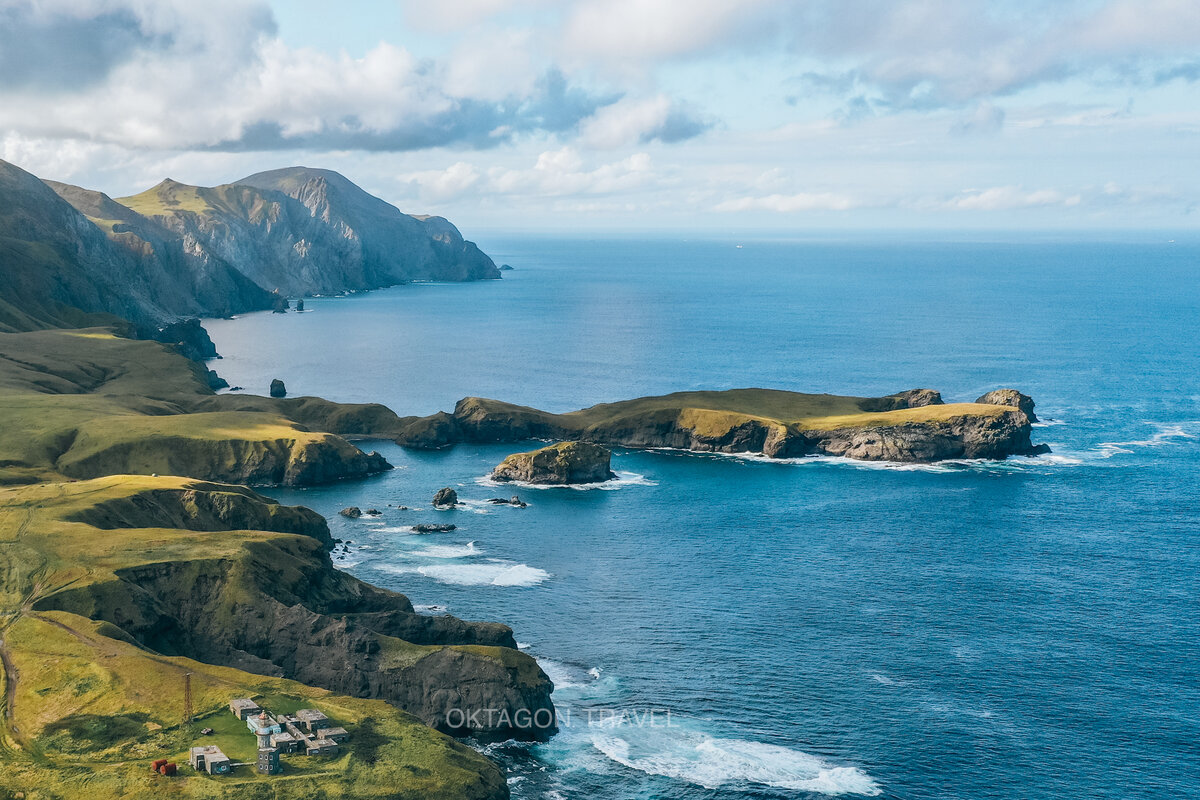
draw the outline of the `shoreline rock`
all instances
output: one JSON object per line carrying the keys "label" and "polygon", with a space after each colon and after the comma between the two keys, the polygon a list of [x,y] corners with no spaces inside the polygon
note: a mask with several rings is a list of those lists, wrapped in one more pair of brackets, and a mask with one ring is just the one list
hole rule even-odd
{"label": "shoreline rock", "polygon": [[492,479],[501,482],[516,481],[533,484],[561,485],[600,483],[617,477],[610,468],[611,452],[605,448],[589,442],[570,441],[552,445],[532,451],[510,455],[492,471]]}
{"label": "shoreline rock", "polygon": [[457,529],[457,525],[450,523],[426,523],[412,526],[413,532],[419,534],[439,533],[452,532]]}
{"label": "shoreline rock", "polygon": [[431,503],[436,507],[443,508],[453,507],[458,504],[458,496],[456,490],[450,487],[444,487],[436,492]]}

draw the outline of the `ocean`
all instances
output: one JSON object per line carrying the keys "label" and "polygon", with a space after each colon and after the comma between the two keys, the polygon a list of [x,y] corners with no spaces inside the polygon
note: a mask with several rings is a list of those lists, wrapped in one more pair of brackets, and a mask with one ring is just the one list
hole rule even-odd
{"label": "ocean", "polygon": [[[484,501],[515,491],[486,481],[491,468],[520,445],[459,446],[440,452],[409,452],[387,442],[376,445],[398,469],[366,481],[268,493],[326,514],[335,535],[351,542],[335,563],[365,580],[404,592],[426,612],[505,622],[554,680],[564,730],[546,744],[499,743],[483,748],[508,768],[514,798],[930,798],[1200,798],[1200,242],[1167,235],[961,235],[949,238],[876,234],[839,238],[572,238],[496,235],[479,242],[498,262],[513,265],[501,281],[469,284],[415,284],[345,297],[308,299],[305,312],[205,322],[224,359],[211,365],[233,384],[264,395],[272,377],[285,380],[290,394],[386,404],[402,415],[448,410],[464,395],[486,396],[557,411],[674,390],[758,387],[876,396],[921,386],[940,390],[947,401],[972,400],[991,388],[1017,387],[1038,401],[1034,442],[1049,442],[1054,453],[1033,459],[913,466],[814,458],[782,463],[734,456],[616,450],[618,481],[595,488],[516,489],[529,508],[496,507]],[[429,500],[441,486],[455,486],[466,506],[436,511]],[[346,520],[335,513],[348,504],[382,509],[381,519]],[[414,536],[407,528],[420,522],[454,522],[453,533]]]}

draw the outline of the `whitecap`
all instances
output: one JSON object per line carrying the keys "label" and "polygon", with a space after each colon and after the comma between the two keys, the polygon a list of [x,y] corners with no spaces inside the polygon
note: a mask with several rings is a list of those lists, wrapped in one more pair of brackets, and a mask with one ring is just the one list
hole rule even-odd
{"label": "whitecap", "polygon": [[1148,423],[1158,429],[1155,433],[1146,439],[1119,442],[1103,442],[1098,444],[1096,448],[1099,457],[1107,459],[1120,454],[1129,454],[1133,452],[1133,448],[1154,448],[1176,443],[1181,439],[1193,440],[1197,438],[1196,434],[1189,432],[1185,427],[1193,427],[1200,423],[1190,421],[1176,424]]}
{"label": "whitecap", "polygon": [[648,479],[643,475],[637,473],[621,471],[616,471],[616,478],[601,482],[578,484],[534,484],[521,481],[512,481],[502,482],[493,480],[490,475],[477,478],[475,482],[481,486],[496,487],[516,487],[535,490],[568,489],[580,491],[595,490],[612,491],[635,485],[648,486],[657,486],[657,482]]}
{"label": "whitecap", "polygon": [[445,584],[464,586],[530,587],[542,583],[552,576],[544,570],[524,564],[505,561],[494,560],[486,563],[472,564],[430,564],[410,567],[404,566],[384,565],[379,569],[396,574],[419,574]]}
{"label": "whitecap", "polygon": [[490,513],[497,508],[486,500],[465,500],[459,499],[457,508],[463,511],[468,511],[474,513]]}
{"label": "whitecap", "polygon": [[555,690],[585,687],[589,682],[590,672],[578,666],[543,657],[535,657],[541,668],[554,684]]}
{"label": "whitecap", "polygon": [[776,458],[753,452],[741,452],[733,453],[684,450],[673,448],[651,448],[655,452],[730,459],[763,464],[814,467],[833,466],[865,470],[909,471],[933,473],[946,473],[971,471],[998,472],[1022,471],[1031,467],[1079,464],[1081,460],[1057,455],[1053,453],[1028,457],[1016,456],[1004,460],[984,459],[948,459],[935,462],[921,462],[875,461],[828,455],[812,455],[789,458]]}
{"label": "whitecap", "polygon": [[598,725],[591,738],[593,747],[612,760],[634,770],[670,778],[711,789],[750,784],[833,795],[851,794],[878,795],[881,790],[871,777],[857,768],[836,766],[816,756],[786,747],[741,739],[721,738],[685,729],[662,727],[635,727],[623,724],[614,726]]}
{"label": "whitecap", "polygon": [[481,552],[476,546],[476,542],[472,541],[464,545],[438,545],[426,547],[413,552],[412,556],[440,559],[450,559],[463,558],[477,555]]}

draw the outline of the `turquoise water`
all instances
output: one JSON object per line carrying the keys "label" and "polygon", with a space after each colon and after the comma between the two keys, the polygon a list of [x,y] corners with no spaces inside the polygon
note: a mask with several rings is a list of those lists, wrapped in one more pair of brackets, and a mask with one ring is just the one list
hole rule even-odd
{"label": "turquoise water", "polygon": [[[490,507],[481,501],[513,491],[487,485],[484,476],[513,446],[471,446],[429,454],[379,447],[399,469],[370,480],[275,495],[329,514],[336,534],[353,542],[337,560],[356,575],[465,618],[504,620],[556,681],[555,700],[568,723],[549,745],[492,745],[518,798],[818,798],[832,795],[931,798],[1200,797],[1200,588],[1200,347],[1200,245],[1147,236],[1138,241],[669,241],[506,239],[480,242],[497,261],[515,265],[502,281],[467,285],[412,285],[353,297],[308,300],[309,312],[206,323],[225,359],[214,366],[232,382],[263,393],[272,376],[284,378],[292,394],[386,403],[404,415],[448,409],[464,394],[485,395],[556,410],[670,390],[751,386],[870,395],[929,385],[951,400],[970,400],[992,387],[1015,386],[1034,396],[1053,455],[998,464],[961,463],[918,468],[816,459],[787,463],[684,453],[616,451],[620,481],[600,489],[519,489],[529,508]],[[428,505],[434,490],[455,485],[468,507],[439,513]],[[343,520],[335,511],[350,503],[385,511],[379,522]],[[416,536],[408,525],[455,521],[454,533]]]}

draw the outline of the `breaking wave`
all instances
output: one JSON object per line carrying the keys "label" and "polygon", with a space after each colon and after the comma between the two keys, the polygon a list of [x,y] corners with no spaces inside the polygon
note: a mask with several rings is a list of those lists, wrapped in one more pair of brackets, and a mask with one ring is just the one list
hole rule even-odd
{"label": "breaking wave", "polygon": [[380,567],[385,571],[395,574],[418,574],[449,585],[471,586],[530,587],[543,583],[552,576],[544,570],[528,565],[505,561],[494,560],[485,563],[471,564],[430,564],[415,566],[392,566]]}
{"label": "breaking wave", "polygon": [[880,789],[871,777],[857,768],[836,766],[818,757],[786,747],[741,739],[721,738],[678,728],[618,726],[597,726],[609,729],[594,731],[591,738],[593,747],[610,759],[631,769],[682,781],[709,789],[749,784],[832,795],[853,794],[874,796],[880,794]]}

